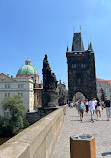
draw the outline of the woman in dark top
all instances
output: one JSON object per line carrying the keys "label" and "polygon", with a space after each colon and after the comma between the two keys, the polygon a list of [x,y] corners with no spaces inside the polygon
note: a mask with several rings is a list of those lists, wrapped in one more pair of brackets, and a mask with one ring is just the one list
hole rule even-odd
{"label": "woman in dark top", "polygon": [[[97,104],[95,108],[96,108],[97,119],[97,121],[100,117],[101,119],[101,114],[102,106],[98,98],[95,100],[97,100]],[[99,118],[98,117],[99,115]]]}
{"label": "woman in dark top", "polygon": [[89,110],[89,104],[88,99],[85,101],[86,110],[87,114]]}

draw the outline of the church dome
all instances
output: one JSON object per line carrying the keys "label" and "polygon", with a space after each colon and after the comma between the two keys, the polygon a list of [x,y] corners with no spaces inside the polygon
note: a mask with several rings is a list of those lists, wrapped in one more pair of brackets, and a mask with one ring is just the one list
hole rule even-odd
{"label": "church dome", "polygon": [[25,65],[21,67],[20,68],[17,73],[17,75],[26,74],[31,74],[35,75],[38,74],[36,69],[31,65],[30,66],[31,63],[29,59],[28,58],[25,62]]}

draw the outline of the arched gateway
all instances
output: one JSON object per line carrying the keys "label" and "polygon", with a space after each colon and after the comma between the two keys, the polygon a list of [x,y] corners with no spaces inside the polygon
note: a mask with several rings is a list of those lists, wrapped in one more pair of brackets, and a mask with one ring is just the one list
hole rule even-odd
{"label": "arched gateway", "polygon": [[72,47],[72,51],[69,51],[68,47],[67,45],[67,50],[66,54],[68,67],[68,90],[69,100],[72,100],[73,96],[78,92],[82,92],[86,97],[86,98],[90,99],[92,97],[97,97],[96,86],[95,66],[95,58],[91,42],[90,41],[90,45],[88,45],[88,50],[85,51],[84,48],[82,39],[81,32],[77,33],[74,33]]}

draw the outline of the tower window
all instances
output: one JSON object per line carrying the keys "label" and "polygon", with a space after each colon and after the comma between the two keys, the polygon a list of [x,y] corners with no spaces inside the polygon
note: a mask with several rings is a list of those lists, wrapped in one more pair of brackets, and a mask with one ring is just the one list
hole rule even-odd
{"label": "tower window", "polygon": [[81,68],[86,68],[86,64],[81,64]]}
{"label": "tower window", "polygon": [[81,68],[83,68],[83,64],[81,64]]}
{"label": "tower window", "polygon": [[86,64],[83,64],[83,68],[86,68]]}
{"label": "tower window", "polygon": [[76,64],[72,64],[72,67],[73,69],[76,68]]}

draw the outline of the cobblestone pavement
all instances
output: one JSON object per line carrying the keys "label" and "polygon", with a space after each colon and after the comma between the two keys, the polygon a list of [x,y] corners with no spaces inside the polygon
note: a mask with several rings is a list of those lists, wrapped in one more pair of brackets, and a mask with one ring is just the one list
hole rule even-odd
{"label": "cobblestone pavement", "polygon": [[[90,111],[87,115],[85,111],[84,114],[83,122],[80,122],[80,119],[77,111],[75,108],[71,108],[67,107],[67,111],[66,115],[64,119],[64,122],[62,127],[58,138],[56,143],[52,158],[70,158],[70,136],[81,134],[89,134],[95,136],[96,144],[96,158],[111,158],[111,119],[110,117],[110,121],[106,121],[106,113],[105,109],[101,112],[102,116],[101,120],[97,121],[95,120],[94,123],[91,123],[90,120]],[[96,119],[96,115],[93,117]]]}

